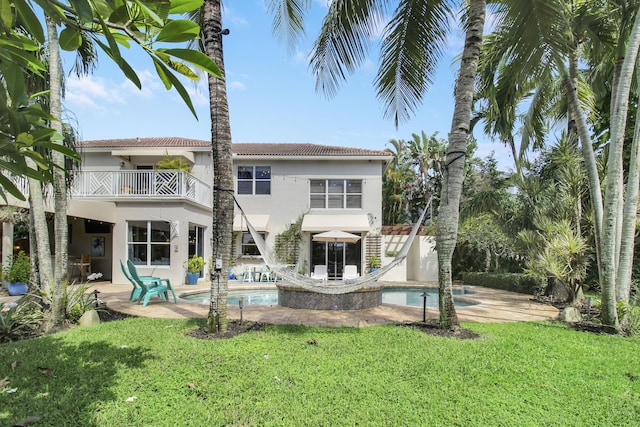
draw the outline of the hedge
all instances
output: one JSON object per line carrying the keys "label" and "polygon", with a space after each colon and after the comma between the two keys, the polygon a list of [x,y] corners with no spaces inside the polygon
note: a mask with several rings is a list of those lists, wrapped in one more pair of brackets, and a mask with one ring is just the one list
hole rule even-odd
{"label": "hedge", "polygon": [[496,273],[474,272],[465,272],[460,274],[463,282],[468,285],[473,285],[521,293],[534,295],[540,292],[546,284],[544,281],[527,276],[521,273]]}

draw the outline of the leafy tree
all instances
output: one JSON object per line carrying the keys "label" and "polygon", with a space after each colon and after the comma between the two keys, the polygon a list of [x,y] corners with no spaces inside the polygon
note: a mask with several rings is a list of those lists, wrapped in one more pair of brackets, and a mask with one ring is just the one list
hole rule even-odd
{"label": "leafy tree", "polygon": [[[626,192],[623,191],[622,154],[631,85],[640,42],[640,20],[637,1],[598,2],[581,0],[537,0],[523,3],[510,0],[501,2],[505,6],[501,11],[501,23],[497,32],[504,34],[500,58],[512,65],[511,72],[518,76],[521,82],[538,75],[557,76],[561,79],[568,107],[569,123],[574,123],[581,145],[589,185],[598,268],[602,293],[602,320],[608,326],[619,328],[616,307],[616,297],[628,299],[636,219],[639,169],[632,165],[628,175]],[[605,77],[611,84],[611,118],[604,192],[601,186],[601,179],[588,125],[589,111],[578,95],[580,86],[589,82],[579,70],[580,59],[594,70],[612,69]],[[635,144],[630,158],[637,158],[639,144]]]}
{"label": "leafy tree", "polygon": [[[139,45],[149,56],[154,63],[158,75],[168,89],[175,88],[195,116],[195,111],[186,90],[175,74],[180,74],[192,79],[198,78],[191,66],[215,74],[219,72],[215,63],[202,53],[180,48],[155,48],[158,44],[183,42],[198,36],[198,32],[187,20],[170,20],[170,14],[183,13],[198,7],[202,4],[202,0],[187,0],[168,4],[164,3],[128,1],[115,3],[99,2],[99,8],[94,8],[88,0],[78,0],[69,5],[53,0],[39,0],[36,5],[58,26],[64,27],[60,35],[61,47],[66,50],[76,50],[86,46],[86,39],[90,38],[116,63],[127,77],[140,89],[141,81],[122,55],[120,46],[129,47],[131,43]],[[0,87],[1,109],[0,122],[6,129],[0,136],[0,154],[4,155],[2,166],[13,174],[30,176],[36,179],[51,181],[52,161],[37,154],[32,148],[42,146],[63,152],[66,156],[73,156],[73,152],[50,142],[51,132],[46,124],[50,118],[32,102],[37,95],[30,95],[28,79],[33,75],[43,77],[47,67],[37,55],[46,39],[42,25],[32,4],[21,0],[3,0],[0,22],[0,78],[3,83]],[[11,182],[3,177],[0,181],[1,187],[13,195],[24,200]],[[30,157],[37,163],[38,169],[27,167],[25,157]],[[16,117],[24,122],[20,127],[16,126]]]}
{"label": "leafy tree", "polygon": [[405,140],[392,140],[388,143],[392,146],[384,150],[394,156],[385,169],[383,177],[383,224],[388,225],[411,223],[410,204],[414,197],[413,192],[418,178],[415,170],[412,166]]}
{"label": "leafy tree", "polygon": [[[113,3],[91,3],[87,0],[76,0],[69,5],[53,0],[37,1],[45,17],[49,47],[48,67],[37,55],[45,41],[45,34],[37,14],[30,3],[19,0],[3,0],[0,18],[0,66],[0,95],[3,99],[0,121],[9,132],[2,133],[0,147],[7,160],[7,170],[30,177],[30,202],[33,228],[38,234],[32,245],[38,254],[40,286],[43,292],[52,294],[52,315],[49,323],[52,327],[64,319],[64,291],[67,259],[66,190],[65,159],[59,153],[79,159],[75,153],[61,144],[63,129],[61,117],[62,71],[60,67],[59,49],[78,51],[85,60],[94,54],[90,47],[95,43],[118,65],[127,78],[140,88],[142,82],[121,54],[120,45],[128,48],[131,42],[140,46],[153,61],[158,75],[167,89],[175,88],[195,116],[195,111],[187,92],[175,73],[194,79],[198,78],[192,67],[216,74],[220,72],[214,62],[202,53],[182,48],[156,48],[153,44],[182,43],[199,36],[199,32],[189,20],[171,20],[170,14],[187,12],[202,5],[201,1],[189,0],[168,4],[164,3],[129,1]],[[49,243],[40,184],[36,179],[54,182],[56,206],[55,234],[57,251],[55,276],[51,272]],[[48,75],[46,104],[50,113],[34,108],[34,101],[42,94],[34,93],[30,78],[44,79],[47,71]],[[51,157],[34,152],[35,143],[53,150]],[[15,190],[6,178],[0,183],[6,190],[13,194]],[[58,26],[64,27],[58,35]]]}
{"label": "leafy tree", "polygon": [[[446,141],[437,137],[437,132],[428,137],[424,131],[420,135],[414,133],[411,140],[389,140],[391,147],[385,150],[394,156],[383,175],[383,224],[411,224],[415,222],[426,205],[431,202],[431,214],[437,205],[437,198],[441,185],[443,164],[446,148]],[[434,219],[432,214],[429,219]]]}

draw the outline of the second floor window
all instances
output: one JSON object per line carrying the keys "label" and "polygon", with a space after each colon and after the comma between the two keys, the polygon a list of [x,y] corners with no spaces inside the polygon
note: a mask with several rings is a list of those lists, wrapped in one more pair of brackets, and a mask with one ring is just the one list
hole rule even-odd
{"label": "second floor window", "polygon": [[348,180],[343,179],[335,180],[310,180],[310,208],[336,209],[358,209],[362,208],[362,180]]}
{"label": "second floor window", "polygon": [[238,166],[237,173],[237,194],[248,195],[269,195],[271,192],[271,166]]}

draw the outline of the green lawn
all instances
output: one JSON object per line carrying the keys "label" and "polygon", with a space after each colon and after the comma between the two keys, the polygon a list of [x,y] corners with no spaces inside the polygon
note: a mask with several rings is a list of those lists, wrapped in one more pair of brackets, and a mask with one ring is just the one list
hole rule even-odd
{"label": "green lawn", "polygon": [[[461,340],[431,336],[406,327],[386,326],[357,329],[290,326],[273,326],[262,332],[247,333],[230,340],[201,340],[185,336],[198,322],[140,318],[106,323],[87,329],[78,328],[55,335],[0,346],[0,379],[7,377],[10,382],[0,394],[0,425],[11,425],[29,416],[43,417],[35,426],[194,426],[247,425],[335,426],[339,425],[406,426],[637,426],[640,422],[640,340],[572,331],[559,323],[464,324],[482,336],[477,340]],[[11,363],[21,361],[14,370]],[[317,346],[306,342],[315,339]]]}

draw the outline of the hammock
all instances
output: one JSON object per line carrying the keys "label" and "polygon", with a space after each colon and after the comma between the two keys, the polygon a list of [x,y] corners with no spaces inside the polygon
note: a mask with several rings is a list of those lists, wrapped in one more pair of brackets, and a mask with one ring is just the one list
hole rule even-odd
{"label": "hammock", "polygon": [[357,291],[376,281],[382,276],[405,259],[422,222],[430,205],[431,200],[426,206],[401,249],[396,256],[389,264],[382,267],[377,270],[353,279],[338,280],[326,282],[303,275],[286,267],[272,259],[268,252],[268,248],[265,241],[260,233],[256,231],[248,219],[246,215],[234,197],[235,202],[238,207],[243,218],[265,263],[270,270],[276,273],[276,275],[292,285],[315,292],[325,294],[342,294]]}

